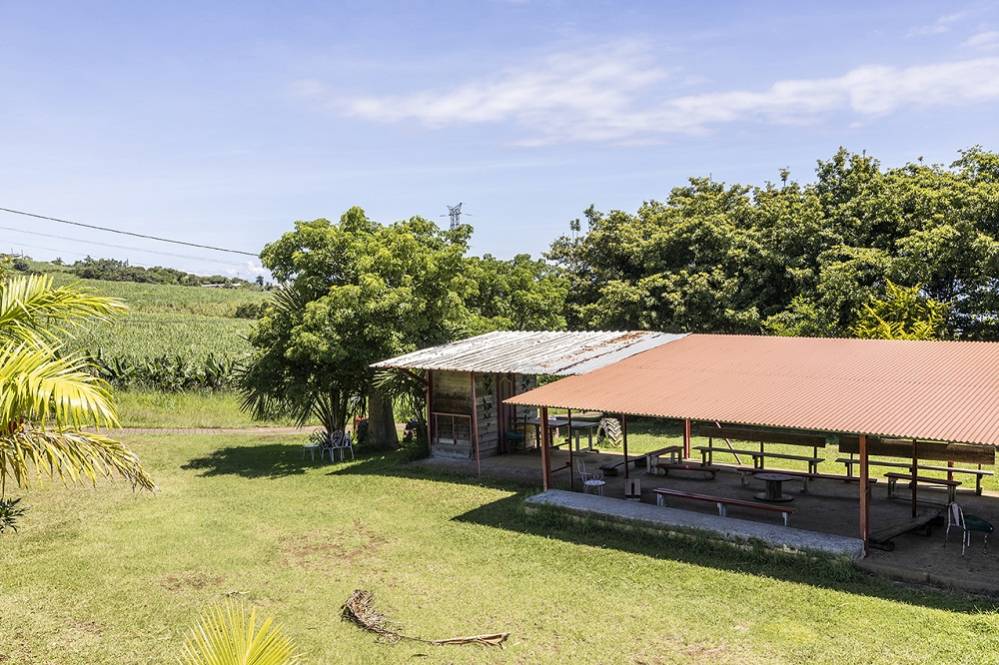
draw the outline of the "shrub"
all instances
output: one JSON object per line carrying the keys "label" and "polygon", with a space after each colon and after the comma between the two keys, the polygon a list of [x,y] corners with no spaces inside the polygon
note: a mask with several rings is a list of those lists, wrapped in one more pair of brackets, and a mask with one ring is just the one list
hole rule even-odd
{"label": "shrub", "polygon": [[25,514],[27,509],[18,505],[22,499],[18,498],[12,498],[10,499],[0,499],[0,534],[3,534],[8,528],[17,533],[17,521]]}
{"label": "shrub", "polygon": [[291,665],[300,662],[293,643],[277,626],[272,626],[272,618],[266,618],[258,628],[256,618],[256,609],[251,609],[248,614],[244,606],[229,602],[210,608],[202,615],[199,624],[192,629],[185,643],[181,661],[186,665],[243,665],[249,663],[257,665]]}

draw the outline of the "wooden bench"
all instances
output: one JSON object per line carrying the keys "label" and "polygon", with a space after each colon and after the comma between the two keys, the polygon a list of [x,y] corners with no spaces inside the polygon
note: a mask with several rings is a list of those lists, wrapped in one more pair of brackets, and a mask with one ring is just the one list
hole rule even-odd
{"label": "wooden bench", "polygon": [[889,472],[884,474],[888,481],[888,497],[891,498],[894,494],[895,486],[900,479],[910,483],[913,482],[929,484],[946,486],[948,491],[948,502],[954,502],[956,495],[956,489],[961,483],[958,481],[918,476],[913,477],[911,474]]}
{"label": "wooden bench", "polygon": [[780,513],[785,526],[789,526],[790,516],[794,509],[786,505],[769,504],[735,498],[716,496],[666,488],[657,488],[653,490],[656,496],[657,505],[665,506],[666,497],[678,498],[695,501],[701,501],[716,504],[720,516],[727,517],[727,507],[732,506]]}
{"label": "wooden bench", "polygon": [[699,478],[695,478],[695,480],[715,480],[717,473],[720,469],[717,467],[689,462],[660,462],[655,467],[663,471],[664,475],[668,475],[670,471],[682,471],[707,474],[707,477]]}
{"label": "wooden bench", "polygon": [[765,452],[761,451],[739,450],[727,448],[721,448],[714,446],[699,446],[695,448],[701,453],[702,464],[711,465],[714,452],[721,452],[736,455],[745,455],[753,458],[755,470],[765,470],[765,459],[770,458],[791,460],[808,462],[808,473],[816,474],[818,464],[825,460],[821,457]]}
{"label": "wooden bench", "polygon": [[931,511],[907,520],[886,526],[869,534],[869,542],[872,547],[892,552],[895,548],[894,539],[901,535],[916,531],[922,531],[924,535],[930,536],[933,524],[940,518],[940,511]]}
{"label": "wooden bench", "polygon": [[659,466],[659,458],[663,456],[668,456],[670,463],[680,463],[683,452],[683,447],[679,445],[672,445],[657,450],[651,451],[645,454],[646,464],[646,468],[648,472],[655,474],[656,470]]}
{"label": "wooden bench", "polygon": [[599,467],[605,476],[618,476],[618,469],[626,464],[634,463],[643,458],[641,455],[636,457],[631,457],[626,460],[610,464],[604,464]]}
{"label": "wooden bench", "polygon": [[[808,483],[812,480],[820,479],[837,480],[845,482],[855,482],[859,483],[860,477],[852,477],[841,475],[822,473],[810,473],[801,471],[780,469],[779,473],[800,478],[803,480],[804,492],[808,493]],[[868,478],[869,485],[874,485],[879,481],[875,478]]]}
{"label": "wooden bench", "polygon": [[[976,495],[982,495],[982,478],[986,476],[993,476],[994,472],[989,470],[942,466],[943,465],[922,465],[917,463],[917,472],[921,470],[945,472],[949,474],[967,474],[975,476],[976,484]],[[913,468],[911,463],[876,460],[868,459],[868,465],[908,469]],[[859,458],[839,458],[835,462],[845,464],[848,476],[853,476],[853,466],[859,464]]]}

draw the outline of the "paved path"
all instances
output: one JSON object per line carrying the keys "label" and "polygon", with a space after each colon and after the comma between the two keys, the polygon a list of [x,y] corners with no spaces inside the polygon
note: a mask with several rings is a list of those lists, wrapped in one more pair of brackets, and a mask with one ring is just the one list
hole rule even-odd
{"label": "paved path", "polygon": [[671,531],[689,532],[694,531],[725,540],[761,542],[778,549],[818,552],[855,559],[862,557],[864,543],[859,539],[816,532],[771,524],[628,501],[616,498],[558,490],[550,490],[528,498],[525,503],[528,509],[534,506],[551,506],[580,516]]}

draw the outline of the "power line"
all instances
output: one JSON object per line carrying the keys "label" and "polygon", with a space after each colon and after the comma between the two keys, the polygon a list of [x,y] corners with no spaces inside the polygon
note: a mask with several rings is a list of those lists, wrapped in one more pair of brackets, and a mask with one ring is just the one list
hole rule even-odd
{"label": "power line", "polygon": [[[54,239],[103,247],[127,250],[198,261],[206,261],[205,257],[199,257],[162,251],[101,242],[92,240],[60,236],[10,227],[0,226],[0,230],[9,231]],[[230,261],[220,261],[214,260],[212,264],[224,265],[238,267],[246,269],[247,265]],[[45,251],[60,251],[52,248]],[[70,250],[64,251],[76,254]]]}
{"label": "power line", "polygon": [[94,225],[18,210],[0,207],[0,211],[71,225],[87,228],[162,242],[242,255],[257,257],[258,254],[250,252],[172,239],[143,234],[106,227]]}

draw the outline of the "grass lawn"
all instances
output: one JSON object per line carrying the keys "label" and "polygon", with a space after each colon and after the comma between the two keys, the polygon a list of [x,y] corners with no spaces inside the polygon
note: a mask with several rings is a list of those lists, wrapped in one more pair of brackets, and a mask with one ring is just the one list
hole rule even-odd
{"label": "grass lawn", "polygon": [[115,395],[122,426],[130,428],[242,428],[295,425],[292,419],[256,421],[240,409],[241,397],[234,392],[189,391],[185,392],[166,392],[151,390],[132,389],[117,391]]}
{"label": "grass lawn", "polygon": [[[129,438],[160,484],[158,495],[134,495],[119,483],[86,490],[53,484],[23,493],[31,508],[19,533],[0,537],[0,662],[80,664],[174,663],[185,629],[205,606],[229,595],[256,605],[285,625],[311,663],[413,663],[482,663],[693,663],[994,662],[999,644],[999,618],[994,602],[895,585],[829,562],[794,560],[567,523],[550,514],[526,518],[519,509],[526,490],[511,485],[474,483],[405,468],[394,455],[323,467],[301,461],[300,438],[243,434],[190,436],[162,434]],[[506,650],[381,643],[338,618],[339,605],[356,587],[374,590],[380,607],[412,634],[438,638],[497,631],[512,633]]]}

